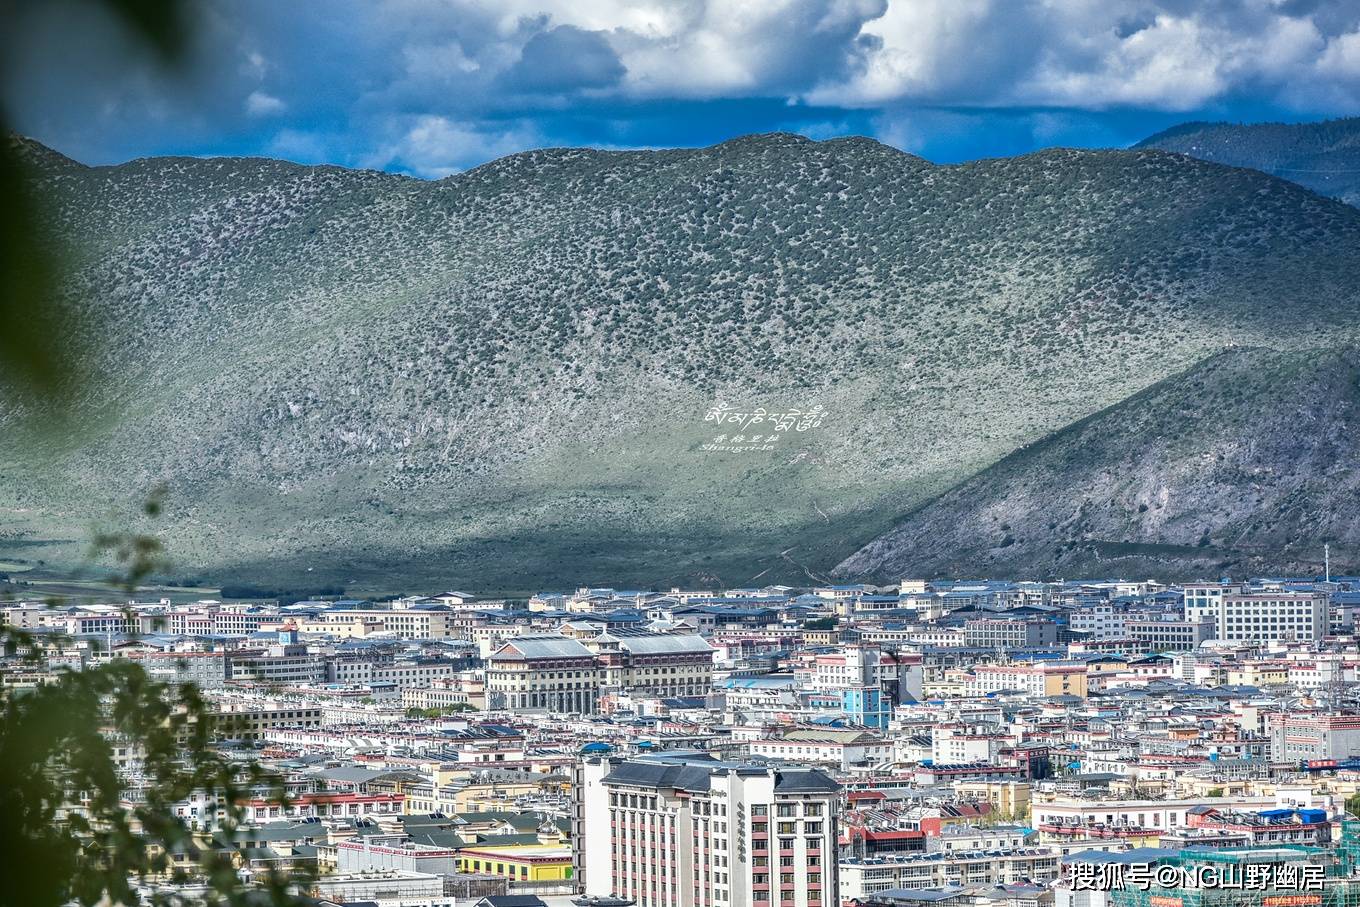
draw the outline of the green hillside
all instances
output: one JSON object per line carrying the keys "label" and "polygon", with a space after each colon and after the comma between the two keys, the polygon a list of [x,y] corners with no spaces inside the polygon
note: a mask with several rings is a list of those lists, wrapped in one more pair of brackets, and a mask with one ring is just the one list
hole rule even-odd
{"label": "green hillside", "polygon": [[[55,236],[81,249],[70,292],[96,319],[95,382],[86,389],[83,432],[60,443],[23,434],[24,413],[0,413],[0,559],[80,560],[92,524],[124,525],[144,490],[166,483],[166,516],[157,524],[181,577],[291,586],[326,583],[519,590],[584,583],[740,583],[821,576],[911,511],[1013,453],[1235,345],[1300,351],[1353,343],[1360,274],[1360,212],[1265,176],[1157,152],[1048,151],[1018,158],[940,167],[862,138],[820,142],[779,134],[747,137],[705,149],[646,152],[547,150],[513,156],[438,182],[261,160],[171,158],[93,169],[32,149]],[[818,428],[735,432],[704,417],[719,401],[739,413],[823,410]],[[775,436],[772,450],[703,450],[737,435]]]}

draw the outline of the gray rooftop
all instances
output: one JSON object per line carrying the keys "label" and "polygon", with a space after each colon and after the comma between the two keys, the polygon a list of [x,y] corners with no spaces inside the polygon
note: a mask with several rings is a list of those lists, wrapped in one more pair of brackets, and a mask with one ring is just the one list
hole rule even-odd
{"label": "gray rooftop", "polygon": [[702,637],[694,634],[651,634],[635,636],[618,636],[621,649],[635,655],[710,653],[714,650]]}
{"label": "gray rooftop", "polygon": [[517,654],[527,660],[555,659],[593,658],[593,654],[580,641],[558,635],[544,635],[530,636],[526,635],[507,639],[500,650],[494,657],[498,658],[507,655],[512,658]]}

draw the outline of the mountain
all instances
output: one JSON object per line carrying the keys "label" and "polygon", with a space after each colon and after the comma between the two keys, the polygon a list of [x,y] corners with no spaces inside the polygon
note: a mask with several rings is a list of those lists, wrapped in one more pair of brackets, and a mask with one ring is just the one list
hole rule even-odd
{"label": "mountain", "polygon": [[1155,575],[1171,564],[1198,576],[1259,575],[1279,570],[1308,575],[1321,571],[1323,543],[1350,553],[1360,548],[1360,355],[1351,350],[1290,352],[1227,350],[1118,404],[1025,447],[908,515],[897,528],[862,549],[837,568],[843,574],[948,575],[958,570],[1004,575]]}
{"label": "mountain", "polygon": [[1154,135],[1133,146],[1139,149],[1157,149],[1185,154],[1204,160],[1233,166],[1253,168],[1300,184],[1320,194],[1339,199],[1351,205],[1360,206],[1360,118],[1348,118],[1312,123],[1290,124],[1275,123],[1243,124],[1194,122],[1180,125]]}
{"label": "mountain", "polygon": [[[1056,151],[942,167],[862,138],[820,142],[774,133],[700,149],[635,152],[552,149],[515,155],[440,181],[264,160],[168,158],[89,168],[51,154],[30,153],[54,238],[71,250],[69,295],[82,310],[90,348],[80,430],[60,438],[26,432],[43,413],[0,412],[0,561],[81,562],[92,527],[140,527],[134,507],[151,488],[165,486],[164,515],[150,526],[167,543],[176,575],[291,589],[324,584],[521,591],[583,583],[754,583],[821,578],[902,518],[1019,451],[1237,347],[1317,354],[1354,344],[1360,271],[1360,212],[1271,177],[1156,151]],[[725,416],[820,411],[784,426]],[[1177,432],[1196,432],[1200,419],[1183,413]]]}

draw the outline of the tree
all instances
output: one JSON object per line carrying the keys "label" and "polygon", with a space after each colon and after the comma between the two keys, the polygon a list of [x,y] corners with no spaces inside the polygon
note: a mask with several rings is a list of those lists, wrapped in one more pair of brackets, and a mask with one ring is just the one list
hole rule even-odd
{"label": "tree", "polygon": [[[193,895],[194,903],[223,904],[293,902],[299,879],[275,873],[248,888],[236,874],[232,852],[196,838],[176,805],[191,797],[201,797],[220,840],[230,845],[248,797],[284,802],[282,787],[254,762],[229,759],[214,744],[222,728],[195,686],[157,683],[132,661],[116,660],[95,667],[60,672],[53,681],[30,690],[0,688],[0,850],[10,871],[0,889],[0,907],[58,907],[65,904],[136,903],[135,882],[142,880],[180,881],[192,876],[206,889]],[[81,389],[83,340],[98,333],[89,315],[75,313],[62,294],[63,261],[42,228],[38,201],[17,142],[0,139],[0,397],[48,429],[70,417],[75,392]],[[187,44],[185,0],[90,0],[141,39],[164,64],[180,60]],[[126,566],[129,590],[159,563],[161,544],[152,536],[115,531],[95,537],[94,548]],[[0,653],[38,658],[41,650],[34,638],[12,627],[0,627]],[[159,512],[159,492],[146,505],[147,516]],[[169,892],[153,899],[170,904],[180,898]],[[177,862],[171,854],[195,854],[193,862]],[[0,134],[11,130],[0,110]]]}
{"label": "tree", "polygon": [[[200,881],[208,890],[194,900],[210,904],[257,903],[262,894],[271,903],[291,903],[298,879],[277,873],[252,892],[235,873],[231,852],[203,845],[175,805],[198,795],[206,804],[207,820],[228,844],[244,817],[243,804],[263,790],[275,802],[286,803],[281,786],[254,762],[237,763],[223,756],[214,744],[226,727],[220,726],[194,684],[172,686],[151,680],[138,664],[117,659],[96,667],[62,672],[54,682],[31,690],[7,689],[0,721],[0,816],[0,849],[11,867],[24,867],[24,872],[10,872],[0,891],[0,906],[55,907],[66,904],[137,903],[134,881]],[[28,650],[30,659],[39,656],[37,641],[18,630],[3,628],[0,637],[7,654]],[[175,864],[169,855],[185,851],[198,854],[193,864]],[[124,764],[133,765],[141,780],[134,784]]]}

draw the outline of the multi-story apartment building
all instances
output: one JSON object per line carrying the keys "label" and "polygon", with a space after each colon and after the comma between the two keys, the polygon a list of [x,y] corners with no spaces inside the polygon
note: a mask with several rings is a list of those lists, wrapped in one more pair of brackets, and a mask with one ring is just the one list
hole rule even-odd
{"label": "multi-story apartment building", "polygon": [[1194,584],[1184,587],[1184,618],[1191,623],[1212,622],[1214,639],[1235,642],[1267,642],[1275,640],[1295,640],[1312,642],[1323,638],[1328,632],[1328,596],[1324,592],[1247,591],[1244,586],[1231,584]]}
{"label": "multi-story apartment building", "polygon": [[1069,614],[1069,628],[1075,632],[1089,635],[1093,639],[1116,639],[1122,637],[1127,616],[1123,608],[1118,608],[1110,601],[1101,601],[1082,606]]}
{"label": "multi-story apartment building", "polygon": [[326,610],[301,624],[300,629],[307,633],[324,633],[349,637],[365,636],[380,632],[406,639],[441,639],[454,637],[454,613],[447,606],[419,606],[403,609],[369,607],[363,608],[349,607]]}
{"label": "multi-story apartment building", "polygon": [[225,735],[235,739],[250,740],[260,740],[269,731],[280,728],[319,728],[322,723],[322,708],[317,705],[283,702],[262,704],[230,704],[211,712],[212,716]]}
{"label": "multi-story apartment building", "polygon": [[1349,759],[1360,755],[1360,715],[1310,712],[1272,713],[1266,717],[1271,741],[1271,758],[1277,762],[1297,762],[1303,760]]}
{"label": "multi-story apartment building", "polygon": [[954,886],[1026,884],[1051,881],[1057,877],[1061,857],[1056,849],[1049,847],[1020,847],[1015,849],[956,852],[904,853],[841,860],[838,870],[841,903],[854,899],[863,900],[878,892],[891,889],[921,889]]}
{"label": "multi-story apartment building", "polygon": [[1222,611],[1223,597],[1228,594],[1238,594],[1244,591],[1243,584],[1213,583],[1195,583],[1182,587],[1184,619],[1194,622],[1211,621],[1217,628]]}
{"label": "multi-story apartment building", "polygon": [[1214,636],[1215,624],[1208,620],[1166,620],[1150,619],[1128,620],[1125,624],[1125,633],[1128,638],[1145,645],[1147,650],[1160,652],[1173,651],[1192,651]]}
{"label": "multi-story apartment building", "polygon": [[327,678],[330,682],[353,684],[395,684],[401,687],[426,687],[437,681],[453,677],[458,671],[467,667],[466,663],[450,659],[424,658],[397,660],[393,658],[350,658],[331,658],[327,660]]}
{"label": "multi-story apartment building", "polygon": [[287,632],[280,634],[280,643],[263,650],[249,650],[227,653],[226,680],[236,682],[245,681],[274,685],[312,684],[324,682],[327,677],[327,665],[324,657],[293,641],[296,637]]}
{"label": "multi-story apartment building", "polygon": [[[1091,831],[1108,832],[1112,835],[1122,831],[1131,834],[1141,831],[1149,838],[1163,832],[1187,827],[1189,814],[1203,806],[1204,801],[1199,799],[1166,799],[1158,800],[1136,799],[1112,800],[1058,796],[1042,800],[1031,801],[1032,826],[1039,831],[1041,843],[1058,843],[1073,835],[1081,836],[1083,842]],[[1275,806],[1276,800],[1270,797],[1230,797],[1215,799],[1214,803],[1218,808],[1257,811]]]}
{"label": "multi-story apartment building", "polygon": [[939,724],[932,735],[932,761],[941,764],[953,764],[983,762],[995,762],[1002,747],[1016,742],[1013,737],[1003,732],[999,725],[983,725]]}
{"label": "multi-story apartment building", "polygon": [[1000,665],[978,665],[973,670],[966,686],[970,695],[980,695],[1005,690],[1020,690],[1035,696],[1071,695],[1084,698],[1087,694],[1087,675],[1085,666],[1063,663],[1021,663]]}
{"label": "multi-story apartment building", "polygon": [[693,634],[669,634],[617,631],[609,631],[585,642],[587,647],[596,653],[602,693],[626,692],[635,698],[700,696],[711,692],[713,672],[713,648],[700,636]]}
{"label": "multi-story apartment building", "polygon": [[801,728],[785,732],[781,735],[752,741],[748,745],[748,752],[752,755],[798,763],[829,764],[839,771],[848,771],[856,767],[873,767],[892,761],[893,745],[891,741],[872,733],[855,729],[827,728]]}
{"label": "multi-story apartment building", "polygon": [[968,646],[994,648],[1020,648],[1052,645],[1057,642],[1057,628],[1055,623],[1049,620],[998,618],[979,618],[964,622],[965,641]]}
{"label": "multi-story apartment building", "polygon": [[465,705],[478,709],[486,708],[485,674],[479,670],[461,671],[451,677],[431,681],[429,685],[403,688],[401,694],[403,706],[409,708],[447,708]]}
{"label": "multi-story apartment building", "polygon": [[170,634],[196,636],[219,635],[247,635],[268,627],[283,624],[284,618],[277,610],[231,607],[209,604],[199,607],[184,608],[171,611],[162,616],[162,630]]}
{"label": "multi-story apartment building", "polygon": [[221,651],[204,652],[156,652],[132,653],[127,657],[141,664],[149,676],[162,682],[173,683],[192,682],[204,689],[220,688],[225,684],[227,677],[227,655]]}
{"label": "multi-story apartment building", "polygon": [[1328,633],[1328,601],[1326,593],[1314,592],[1293,593],[1281,592],[1262,592],[1258,593],[1224,593],[1215,634],[1216,638],[1233,642],[1267,642],[1275,640],[1318,641]]}
{"label": "multi-story apartment building", "polygon": [[822,907],[838,902],[836,869],[838,785],[821,770],[722,763],[698,754],[676,753],[634,758],[586,757],[577,769],[575,844],[576,873],[586,895],[630,898],[640,907],[752,907],[763,904],[793,907]]}

